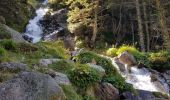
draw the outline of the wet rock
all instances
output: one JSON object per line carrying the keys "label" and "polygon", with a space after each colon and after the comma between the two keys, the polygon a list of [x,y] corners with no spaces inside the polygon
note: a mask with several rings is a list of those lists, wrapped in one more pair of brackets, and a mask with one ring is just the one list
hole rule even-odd
{"label": "wet rock", "polygon": [[121,72],[125,72],[126,70],[125,65],[121,63],[117,57],[116,57],[112,60],[114,60],[114,62],[117,66]]}
{"label": "wet rock", "polygon": [[95,89],[95,93],[97,100],[119,100],[119,92],[112,84],[108,83],[101,83],[103,84],[99,84]]}
{"label": "wet rock", "polygon": [[26,64],[19,63],[9,62],[4,62],[6,63],[1,63],[0,66],[0,70],[2,71],[15,72],[22,71],[26,71],[27,69],[27,68]]}
{"label": "wet rock", "polygon": [[0,100],[66,100],[65,94],[59,86],[54,79],[53,79],[48,75],[43,74],[34,72],[23,72],[19,74],[11,80],[7,81],[0,85]]}
{"label": "wet rock", "polygon": [[125,65],[125,64],[129,66],[135,66],[136,65],[136,61],[134,57],[134,56],[129,53],[125,51],[125,52],[122,53],[118,55],[118,57],[119,61]]}
{"label": "wet rock", "polygon": [[26,41],[30,42],[33,42],[33,38],[25,34],[22,36]]}
{"label": "wet rock", "polygon": [[148,91],[140,90],[138,90],[138,93],[136,95],[131,93],[132,92],[123,92],[125,93],[121,94],[120,99],[123,100],[169,100],[168,96],[164,96],[163,94],[159,93],[161,95],[157,96],[159,95],[154,95],[156,94]]}
{"label": "wet rock", "polygon": [[94,69],[99,73],[100,73],[101,77],[105,75],[105,68],[104,70],[102,66],[95,65],[95,64],[88,63],[89,66]]}
{"label": "wet rock", "polygon": [[58,29],[62,27],[65,28],[67,27],[66,23],[67,24],[66,18],[68,10],[66,9],[60,9],[60,10],[53,12],[45,17],[44,20],[43,19],[40,23],[43,25],[44,29],[44,33],[46,34],[50,34],[54,32],[55,31],[60,30]]}
{"label": "wet rock", "polygon": [[48,65],[53,63],[57,61],[60,61],[60,59],[40,59],[39,64],[41,66],[48,67]]}
{"label": "wet rock", "polygon": [[165,79],[166,79],[170,86],[170,70],[169,70],[165,72],[164,71],[163,75]]}

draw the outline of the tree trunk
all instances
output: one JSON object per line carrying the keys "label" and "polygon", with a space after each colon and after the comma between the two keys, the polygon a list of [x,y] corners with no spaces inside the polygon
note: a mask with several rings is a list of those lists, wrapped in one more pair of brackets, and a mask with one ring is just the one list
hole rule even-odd
{"label": "tree trunk", "polygon": [[137,13],[138,27],[138,32],[140,40],[140,46],[142,51],[145,52],[145,49],[144,36],[142,24],[142,19],[141,18],[140,7],[139,0],[136,0],[136,9]]}
{"label": "tree trunk", "polygon": [[91,40],[92,40],[92,44],[94,44],[94,42],[95,42],[98,30],[98,22],[97,24],[98,18],[98,14],[97,16],[98,12],[98,2],[97,0],[96,7],[94,13],[94,19],[93,30],[93,34]]}
{"label": "tree trunk", "polygon": [[146,10],[146,3],[147,2],[143,1],[143,8],[144,18],[145,22],[144,20],[145,26],[145,28],[147,40],[147,50],[149,53],[150,49],[150,38],[148,24],[148,20]]}
{"label": "tree trunk", "polygon": [[160,29],[161,27],[161,32],[163,36],[164,42],[164,46],[168,49],[170,49],[170,38],[166,24],[166,20],[165,22],[166,18],[165,15],[165,11],[161,5],[160,2],[161,4],[160,0],[156,0],[156,6],[158,13],[157,14],[159,25]]}

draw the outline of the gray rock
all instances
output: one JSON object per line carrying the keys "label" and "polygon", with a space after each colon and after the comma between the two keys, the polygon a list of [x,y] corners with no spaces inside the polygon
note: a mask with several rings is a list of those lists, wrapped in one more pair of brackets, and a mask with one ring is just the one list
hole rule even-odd
{"label": "gray rock", "polygon": [[7,81],[4,83],[0,85],[0,100],[66,100],[65,94],[64,94],[62,90],[59,86],[54,79],[52,79],[49,75],[33,72],[23,72],[19,74],[11,80]]}
{"label": "gray rock", "polygon": [[126,51],[118,55],[118,58],[121,63],[125,65],[126,64],[131,67],[132,66],[136,65],[137,62],[136,61],[133,55],[132,55]]}
{"label": "gray rock", "polygon": [[125,72],[126,70],[125,65],[121,63],[117,57],[116,57],[112,60],[114,60],[114,62],[117,66],[121,72]]}
{"label": "gray rock", "polygon": [[89,66],[94,69],[98,72],[99,72],[101,76],[104,76],[105,74],[105,68],[104,70],[102,66],[101,66],[89,63],[88,64]]}
{"label": "gray rock", "polygon": [[99,85],[95,88],[95,93],[97,100],[119,100],[119,93],[118,89],[115,88],[112,84],[108,83],[103,83]]}
{"label": "gray rock", "polygon": [[8,62],[4,62],[6,63],[1,63],[0,66],[0,70],[3,71],[10,71],[14,72],[19,71],[26,71],[27,69],[27,65],[25,64],[20,63]]}
{"label": "gray rock", "polygon": [[54,78],[56,82],[60,85],[71,85],[71,83],[68,77],[66,77],[68,76],[62,73],[56,72],[55,73],[55,77]]}
{"label": "gray rock", "polygon": [[12,38],[13,41],[18,42],[26,42],[22,36],[22,34],[9,27],[8,26],[3,24],[3,28],[9,33],[11,34]]}
{"label": "gray rock", "polygon": [[125,93],[121,94],[120,99],[123,100],[169,100],[170,98],[166,97],[162,95],[161,94],[158,98],[155,94],[154,96],[154,93],[148,91],[138,90],[138,94],[137,95],[133,94],[130,92],[123,92]]}
{"label": "gray rock", "polygon": [[57,61],[60,61],[60,59],[40,59],[39,63],[40,65],[41,66],[48,67],[48,65],[53,63]]}

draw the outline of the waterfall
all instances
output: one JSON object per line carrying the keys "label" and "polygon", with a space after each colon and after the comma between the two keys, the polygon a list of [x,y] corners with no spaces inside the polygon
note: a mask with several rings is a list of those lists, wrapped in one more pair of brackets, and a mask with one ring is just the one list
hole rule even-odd
{"label": "waterfall", "polygon": [[102,55],[102,56],[107,58],[111,60],[113,65],[114,65],[114,66],[118,71],[126,80],[127,83],[132,84],[135,89],[148,91],[153,92],[159,92],[164,93],[169,95],[170,89],[168,84],[165,79],[160,76],[157,73],[157,76],[154,76],[158,79],[157,80],[153,82],[151,77],[153,73],[151,72],[146,68],[137,68],[137,66],[132,66],[130,72],[128,69],[126,64],[125,67],[126,70],[121,72],[120,67],[116,62],[118,62],[114,60],[114,58],[107,57]]}
{"label": "waterfall", "polygon": [[48,4],[48,0],[45,0],[42,4],[42,6],[36,10],[36,16],[32,19],[31,19],[26,27],[25,37],[28,38],[25,40],[28,40],[33,43],[39,42],[41,40],[43,32],[43,30],[39,22],[41,21],[39,20],[42,20],[44,16],[45,16],[49,9],[47,8],[49,7],[43,7],[46,6]]}

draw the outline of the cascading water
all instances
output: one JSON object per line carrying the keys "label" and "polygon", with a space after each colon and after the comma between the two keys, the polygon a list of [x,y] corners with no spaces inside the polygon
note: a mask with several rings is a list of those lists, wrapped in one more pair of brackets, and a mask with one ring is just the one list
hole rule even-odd
{"label": "cascading water", "polygon": [[41,21],[49,9],[47,8],[49,7],[43,7],[47,5],[48,1],[49,0],[45,0],[42,4],[43,6],[36,10],[36,14],[37,14],[34,18],[30,20],[28,25],[26,26],[26,30],[25,35],[29,38],[31,38],[30,42],[31,41],[33,43],[39,42],[41,40],[43,32],[42,28],[39,22],[40,22],[40,19]]}
{"label": "cascading water", "polygon": [[135,66],[133,67],[131,67],[131,71],[129,72],[127,69],[128,69],[126,64],[125,67],[126,70],[124,72],[120,70],[120,68],[114,59],[112,58],[106,57],[110,59],[111,59],[112,63],[117,69],[122,76],[126,79],[126,82],[132,84],[135,89],[149,91],[154,92],[152,91],[164,93],[169,95],[170,89],[166,81],[162,78],[158,76],[155,77],[157,77],[157,81],[153,82],[152,81],[151,77],[152,73],[147,69],[146,68],[142,68],[140,69]]}

